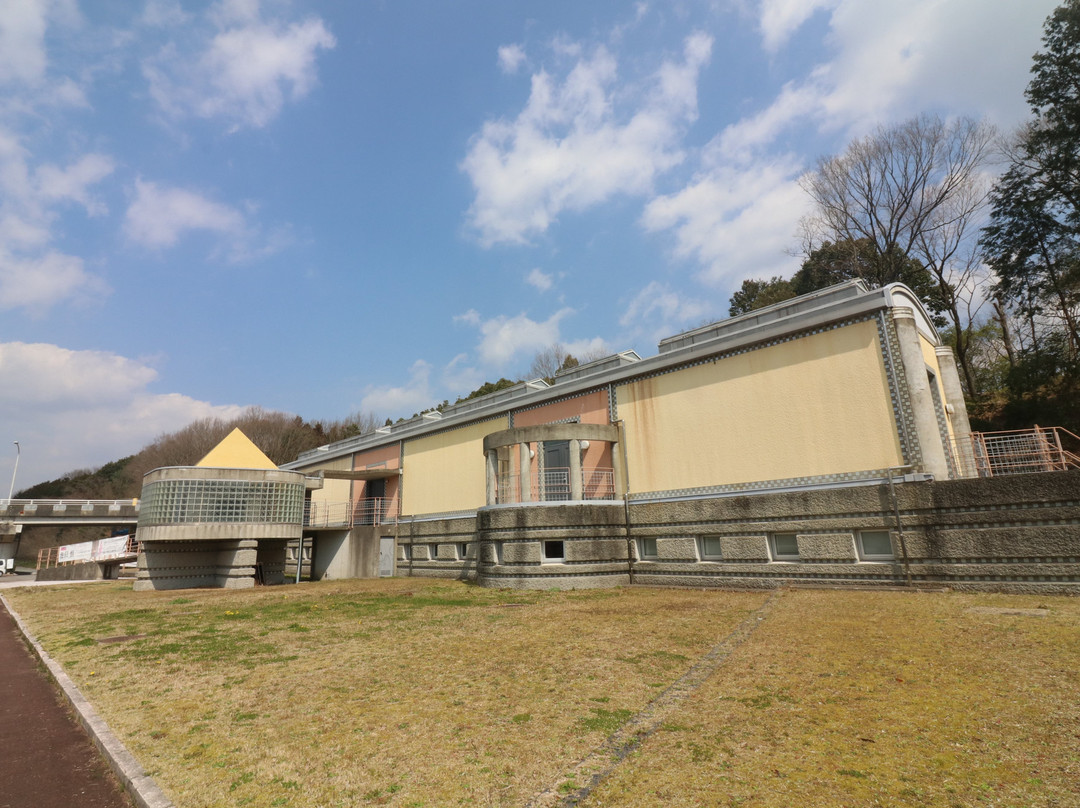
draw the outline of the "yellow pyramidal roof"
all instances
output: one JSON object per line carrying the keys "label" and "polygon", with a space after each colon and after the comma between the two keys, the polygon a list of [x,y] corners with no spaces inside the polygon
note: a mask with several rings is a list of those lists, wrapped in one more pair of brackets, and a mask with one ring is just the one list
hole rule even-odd
{"label": "yellow pyramidal roof", "polygon": [[239,428],[236,428],[195,465],[199,467],[231,468],[276,469],[277,467]]}

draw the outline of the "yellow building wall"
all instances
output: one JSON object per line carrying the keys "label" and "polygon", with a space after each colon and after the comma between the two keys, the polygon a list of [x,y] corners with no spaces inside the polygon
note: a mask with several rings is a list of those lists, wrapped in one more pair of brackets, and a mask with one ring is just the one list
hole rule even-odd
{"label": "yellow building wall", "polygon": [[[351,494],[352,480],[324,479],[322,488],[311,491],[311,501],[318,504],[329,503],[345,503],[351,501]],[[352,457],[345,457],[320,463],[313,469],[305,469],[306,474],[316,475],[318,470],[348,471],[352,469]]]}
{"label": "yellow building wall", "polygon": [[405,441],[402,490],[402,514],[414,515],[473,509],[486,505],[485,473],[486,466],[483,448],[483,438],[490,433],[508,428],[508,418],[501,417],[411,440]]}
{"label": "yellow building wall", "polygon": [[886,468],[903,463],[875,322],[866,321],[634,382],[617,387],[618,415],[625,423],[630,490],[634,493],[826,475]]}

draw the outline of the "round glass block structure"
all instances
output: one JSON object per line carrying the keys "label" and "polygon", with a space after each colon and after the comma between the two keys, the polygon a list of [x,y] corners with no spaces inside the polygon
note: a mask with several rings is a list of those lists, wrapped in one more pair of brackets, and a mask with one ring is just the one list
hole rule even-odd
{"label": "round glass block structure", "polygon": [[[211,522],[223,523],[301,524],[304,500],[304,480],[193,478],[189,475],[169,476],[163,479],[147,480],[144,484],[140,509],[139,528],[147,527]],[[264,477],[273,472],[259,471],[258,476]],[[230,471],[230,478],[237,470],[214,470],[218,472]],[[168,469],[175,473],[182,469]]]}

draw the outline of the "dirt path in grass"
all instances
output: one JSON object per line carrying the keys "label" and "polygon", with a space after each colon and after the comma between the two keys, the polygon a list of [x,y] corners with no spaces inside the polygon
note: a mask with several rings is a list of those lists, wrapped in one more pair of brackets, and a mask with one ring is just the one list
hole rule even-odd
{"label": "dirt path in grass", "polygon": [[0,606],[0,751],[0,808],[131,808],[133,802],[120,788],[107,765],[82,728],[73,718],[53,683],[31,654],[6,608]]}
{"label": "dirt path in grass", "polygon": [[681,677],[574,767],[527,803],[525,808],[548,808],[555,805],[569,808],[579,804],[631,753],[661,726],[664,721],[683,701],[703,684],[754,631],[765,619],[781,596],[783,590],[775,590],[765,602],[738,625],[729,635],[706,654]]}

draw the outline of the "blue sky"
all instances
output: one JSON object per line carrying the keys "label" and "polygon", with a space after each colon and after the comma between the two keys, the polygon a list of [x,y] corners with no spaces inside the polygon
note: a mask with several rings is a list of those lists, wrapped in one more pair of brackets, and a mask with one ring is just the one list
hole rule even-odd
{"label": "blue sky", "polygon": [[17,487],[114,460],[199,417],[234,415],[250,404],[326,420],[361,411],[397,418],[466,393],[486,380],[524,375],[536,351],[559,340],[576,353],[629,349],[651,356],[659,338],[725,315],[730,294],[745,278],[789,274],[798,267],[798,221],[808,211],[798,176],[858,135],[922,112],[983,117],[1007,131],[1027,117],[1022,94],[1051,2],[1039,0],[714,0],[659,2],[447,2],[443,0],[221,0],[217,2],[90,0],[0,0],[0,480],[9,481],[17,439],[23,448]]}

